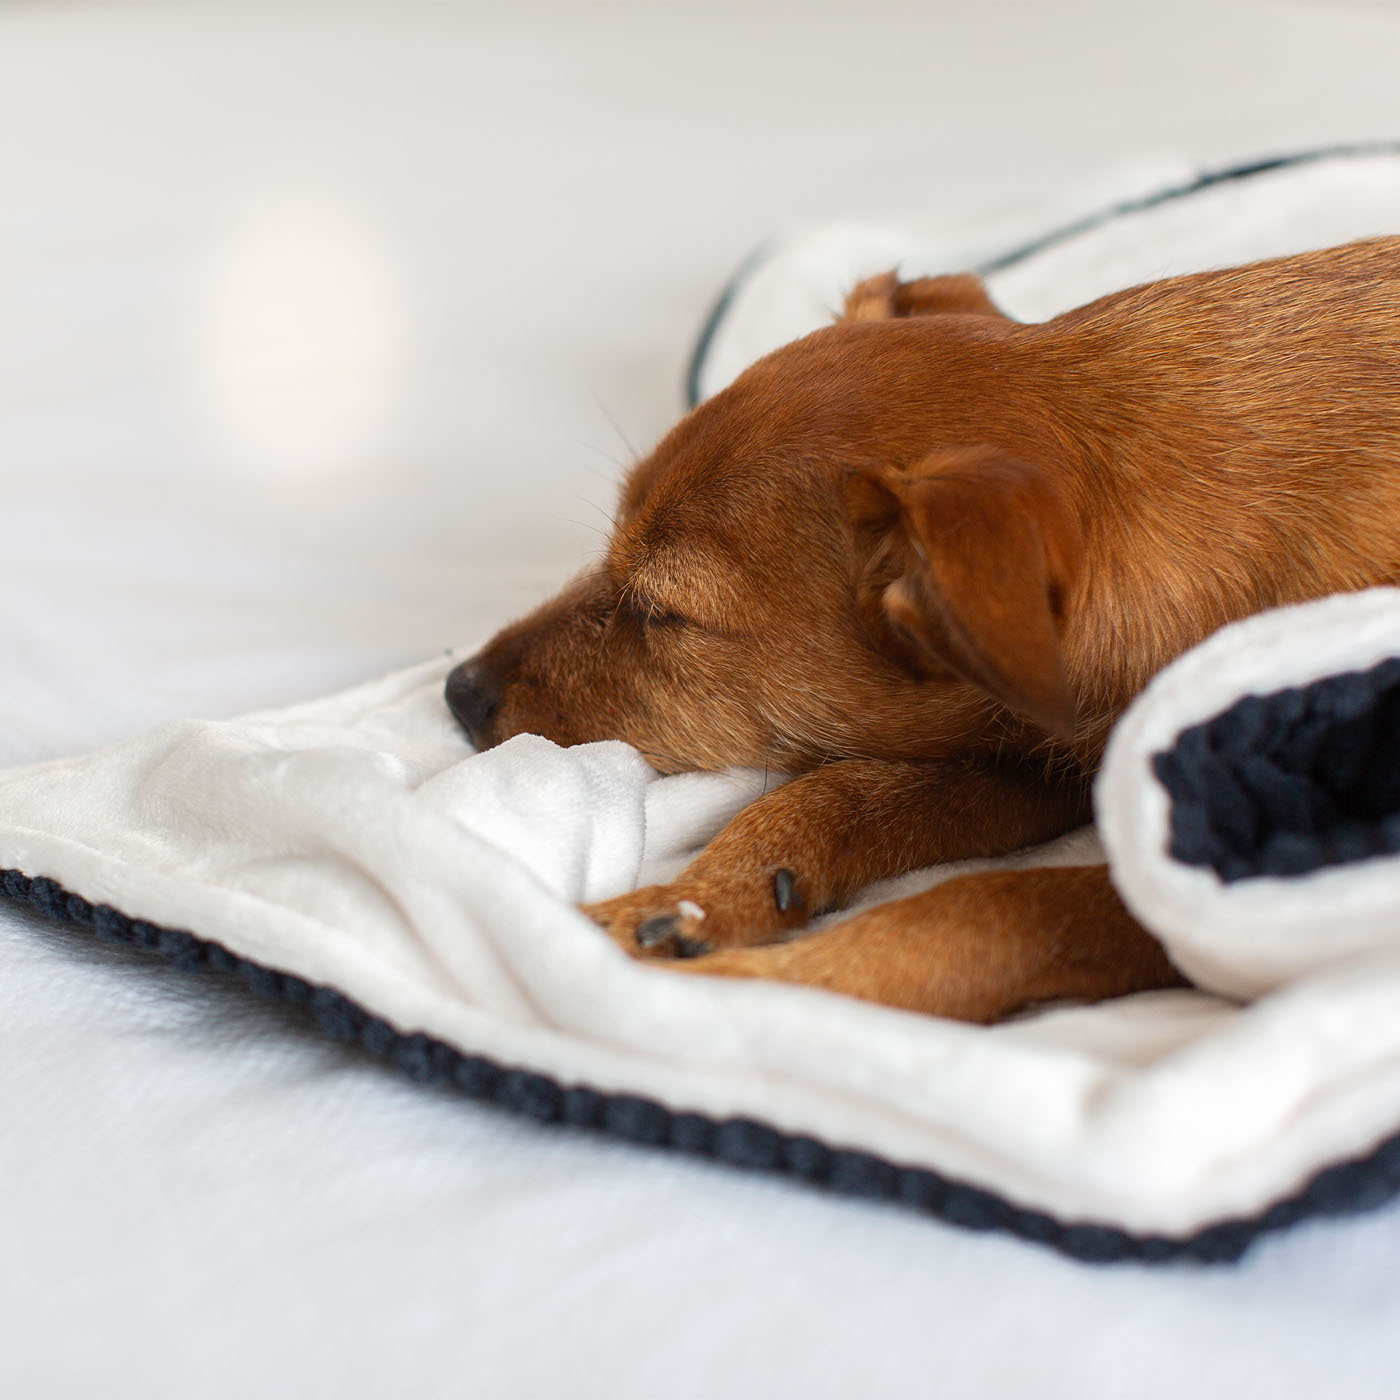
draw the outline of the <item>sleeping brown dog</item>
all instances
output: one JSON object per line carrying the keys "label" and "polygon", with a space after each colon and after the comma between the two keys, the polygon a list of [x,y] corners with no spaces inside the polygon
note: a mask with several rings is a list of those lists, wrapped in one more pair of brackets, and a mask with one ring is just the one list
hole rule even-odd
{"label": "sleeping brown dog", "polygon": [[1000,315],[975,277],[866,281],[851,294],[844,319],[772,354],[689,415],[628,476],[605,561],[451,673],[447,701],[479,748],[528,730],[566,745],[612,737],[632,742],[663,772],[750,764],[796,775],[739,814],[672,885],[639,890],[587,910],[627,950],[700,973],[785,979],[940,1015],[987,1021],[1048,998],[1100,999],[1180,981],[1159,947],[1123,910],[1101,866],[971,874],[795,938],[802,925],[871,881],[938,862],[999,854],[1047,839],[1089,819],[1090,783],[1112,722],[1157,669],[1225,623],[1268,607],[1400,579],[1400,237],[1125,290],[1044,324],[1022,325]]}

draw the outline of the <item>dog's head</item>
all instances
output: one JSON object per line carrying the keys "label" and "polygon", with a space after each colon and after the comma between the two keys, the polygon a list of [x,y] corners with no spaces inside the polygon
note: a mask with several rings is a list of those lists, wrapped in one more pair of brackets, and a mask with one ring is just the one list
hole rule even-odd
{"label": "dog's head", "polygon": [[1017,458],[1015,433],[988,437],[988,423],[1035,421],[974,406],[995,388],[984,383],[988,345],[1006,332],[996,322],[939,329],[930,322],[838,323],[770,356],[683,420],[625,481],[614,533],[601,563],[450,674],[447,702],[479,748],[531,731],[566,745],[606,738],[629,740],[663,771],[746,764],[796,772],[839,757],[920,758],[962,751],[981,740],[1003,744],[1026,724],[1065,735],[1075,714],[1059,646],[1078,555],[1074,520],[1049,475]]}

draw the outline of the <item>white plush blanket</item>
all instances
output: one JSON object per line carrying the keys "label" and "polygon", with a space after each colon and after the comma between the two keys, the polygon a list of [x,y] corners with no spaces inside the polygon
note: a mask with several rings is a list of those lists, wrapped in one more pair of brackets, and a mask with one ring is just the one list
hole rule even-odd
{"label": "white plush blanket", "polygon": [[[613,742],[564,751],[529,735],[473,757],[440,702],[441,681],[460,651],[321,701],[228,722],[176,722],[95,753],[0,775],[0,867],[49,881],[91,905],[203,940],[256,967],[293,975],[288,988],[331,988],[397,1033],[617,1101],[659,1106],[659,1138],[802,1173],[796,1142],[843,1150],[882,1190],[944,1209],[948,1184],[972,1185],[996,1222],[1091,1253],[1131,1252],[1147,1239],[1187,1240],[1223,1223],[1257,1220],[1336,1163],[1367,1157],[1400,1126],[1400,966],[1387,931],[1400,904],[1400,876],[1388,857],[1294,881],[1228,886],[1196,870],[1185,879],[1162,848],[1162,811],[1150,767],[1157,744],[1237,697],[1368,665],[1400,650],[1400,604],[1382,592],[1247,622],[1166,672],[1124,721],[1101,784],[1103,834],[1123,892],[1207,991],[1152,994],[1093,1008],[1062,1008],[992,1029],[937,1022],[799,989],[683,978],[629,961],[572,908],[674,870],[762,786],[758,775],[656,777],[634,751]],[[1141,278],[1400,228],[1400,158],[1379,154],[1284,167],[1129,211],[1010,262],[991,278],[992,292],[1013,315],[1043,315]],[[893,235],[846,230],[779,248],[739,287],[714,328],[696,381],[708,392],[763,341],[805,329],[792,307],[821,308],[853,274],[891,261]],[[1009,863],[1095,859],[1096,839],[1086,831]],[[713,1135],[735,1120],[763,1126],[729,1152]],[[898,260],[907,272],[945,265],[912,240]],[[942,868],[866,892],[871,900],[955,873]],[[588,1120],[624,1132],[637,1118],[604,1106]],[[1364,937],[1337,914],[1369,900]],[[1110,1237],[1058,1233],[1079,1221],[1108,1227]],[[1301,910],[1284,932],[1268,912]],[[1250,1230],[1241,1226],[1219,1253],[1243,1246]],[[1322,952],[1312,933],[1339,925]],[[1239,922],[1242,906],[1265,911],[1253,924]]]}

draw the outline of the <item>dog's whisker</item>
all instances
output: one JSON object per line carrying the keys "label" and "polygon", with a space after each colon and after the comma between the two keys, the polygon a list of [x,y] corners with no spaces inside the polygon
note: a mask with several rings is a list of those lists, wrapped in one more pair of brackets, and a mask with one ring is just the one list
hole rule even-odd
{"label": "dog's whisker", "polygon": [[630,463],[634,463],[639,460],[640,454],[632,443],[616,418],[596,390],[591,390],[592,395],[598,407],[629,454]]}
{"label": "dog's whisker", "polygon": [[618,456],[612,451],[588,440],[574,437],[570,443],[606,460],[615,471],[608,473],[592,464],[586,463],[587,469],[600,480],[614,480],[616,473],[626,471],[631,464],[631,460]]}
{"label": "dog's whisker", "polygon": [[606,541],[609,537],[609,531],[594,523],[581,520],[571,516],[561,518],[572,524],[594,532]]}
{"label": "dog's whisker", "polygon": [[598,512],[607,523],[610,530],[615,530],[619,527],[615,514],[609,511],[590,498],[580,496],[578,500],[589,508]]}

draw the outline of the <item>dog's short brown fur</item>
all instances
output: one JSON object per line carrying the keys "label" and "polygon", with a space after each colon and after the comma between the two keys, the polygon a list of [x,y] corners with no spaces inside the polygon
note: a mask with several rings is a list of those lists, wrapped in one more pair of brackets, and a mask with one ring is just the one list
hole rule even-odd
{"label": "dog's short brown fur", "polygon": [[1400,579],[1400,238],[1389,238],[1126,290],[1044,324],[1019,325],[998,313],[977,278],[871,279],[852,292],[844,319],[770,355],[684,419],[628,477],[604,564],[496,639],[449,679],[448,700],[480,746],[529,730],[566,744],[606,738],[630,740],[662,771],[750,764],[797,775],[741,813],[672,885],[640,890],[589,909],[625,948],[693,972],[783,978],[938,1014],[989,1021],[1039,999],[1105,997],[1179,981],[1158,945],[1127,916],[1099,866],[966,876],[794,940],[793,931],[870,881],[940,861],[999,854],[1058,834],[1089,817],[1089,784],[1114,718],[1160,667],[1226,622],[1272,606]]}

